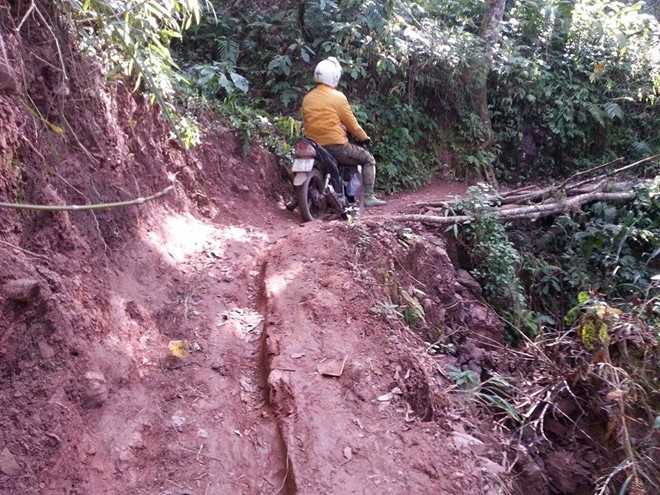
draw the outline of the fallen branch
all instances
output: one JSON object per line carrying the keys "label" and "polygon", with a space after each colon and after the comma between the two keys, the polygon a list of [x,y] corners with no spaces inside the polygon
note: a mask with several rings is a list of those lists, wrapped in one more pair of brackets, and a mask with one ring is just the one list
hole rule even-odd
{"label": "fallen branch", "polygon": [[605,179],[621,173],[625,172],[645,163],[656,160],[660,158],[660,154],[655,154],[657,155],[650,156],[628,165],[619,168],[598,176],[588,179],[586,179],[571,186],[572,188],[576,188],[594,181],[599,180]]}
{"label": "fallen branch", "polygon": [[[502,220],[509,220],[528,219],[532,220],[557,214],[570,210],[578,209],[585,204],[598,201],[620,202],[632,200],[635,196],[635,192],[604,192],[598,191],[580,195],[546,204],[534,205],[505,209],[494,209],[495,217]],[[386,217],[389,221],[416,222],[435,225],[450,225],[469,222],[475,218],[466,215],[450,216],[443,216],[415,214]]]}
{"label": "fallen branch", "polygon": [[[527,204],[533,202],[538,203],[552,198],[553,194],[562,193],[566,196],[572,196],[599,191],[608,192],[616,192],[630,189],[632,184],[628,181],[624,182],[608,183],[605,178],[599,176],[584,182],[566,187],[554,186],[535,191],[524,195],[507,197],[500,201],[501,205]],[[596,184],[592,184],[593,180],[600,180]]]}
{"label": "fallen branch", "polygon": [[619,157],[614,160],[583,171],[579,171],[574,174],[570,176],[557,186],[558,190],[564,187],[569,183],[577,178],[606,168],[623,160],[623,157]]}
{"label": "fallen branch", "polygon": [[535,219],[559,213],[569,210],[578,208],[587,203],[600,201],[618,202],[632,200],[635,196],[635,192],[604,192],[599,191],[579,195],[561,200],[552,203],[537,205],[533,205],[516,208],[512,208],[499,212],[498,218],[525,218],[529,217]]}
{"label": "fallen branch", "polygon": [[0,208],[6,208],[27,210],[50,211],[82,211],[106,209],[136,205],[140,205],[159,198],[173,191],[175,185],[169,185],[168,187],[152,195],[145,197],[141,197],[131,200],[119,202],[80,205],[48,205],[26,204],[6,203],[0,202]]}
{"label": "fallen branch", "polygon": [[535,187],[536,186],[532,184],[532,185],[523,186],[519,188],[501,193],[501,197],[506,197],[520,194],[524,192],[527,192]]}
{"label": "fallen branch", "polygon": [[606,168],[621,161],[622,157],[612,161],[584,171],[578,172],[574,174],[557,185],[550,186],[539,190],[508,196],[503,199],[502,204],[527,203],[525,202],[536,201],[544,199],[551,194],[563,190],[568,194],[570,192],[579,192],[582,187],[593,182],[599,181],[604,184],[606,179],[630,170],[641,165],[660,158],[660,153],[637,161],[633,163],[590,178],[584,179],[574,183],[570,183],[575,179]]}
{"label": "fallen branch", "polygon": [[[637,183],[628,181],[607,184],[605,180],[596,184],[573,189],[569,192],[573,195],[568,198],[580,195],[598,192],[605,192],[609,193],[631,191]],[[511,201],[503,201],[500,205],[501,208],[508,211],[525,206],[530,206],[519,200],[515,203],[513,198],[507,198]],[[450,205],[447,203],[438,208],[426,207],[426,214],[436,212],[445,215]],[[539,205],[555,203],[563,198],[553,198],[549,195],[543,197],[535,198],[541,201],[535,204]]]}
{"label": "fallen branch", "polygon": [[413,203],[406,206],[406,208],[414,209],[427,208],[437,208],[442,207],[446,208],[449,204],[449,200],[439,200],[435,201],[429,201]]}
{"label": "fallen branch", "polygon": [[[626,190],[620,189],[621,183],[608,184],[606,179],[626,172],[643,164],[660,159],[660,154],[656,154],[637,161],[631,164],[575,182],[579,178],[606,169],[622,161],[621,157],[606,163],[575,173],[559,183],[538,189],[533,185],[524,186],[513,190],[504,192],[490,197],[492,202],[498,201],[502,205],[511,205],[541,202],[550,198],[555,194],[561,192],[567,196],[573,196],[591,192],[607,190],[611,191]],[[425,208],[431,209],[438,208],[448,209],[450,205],[448,200],[433,200],[411,204],[406,207],[414,210]]]}
{"label": "fallen branch", "polygon": [[50,258],[48,256],[37,253],[21,247],[6,241],[0,239],[0,244],[4,245],[17,251],[39,258],[43,259],[50,262]]}

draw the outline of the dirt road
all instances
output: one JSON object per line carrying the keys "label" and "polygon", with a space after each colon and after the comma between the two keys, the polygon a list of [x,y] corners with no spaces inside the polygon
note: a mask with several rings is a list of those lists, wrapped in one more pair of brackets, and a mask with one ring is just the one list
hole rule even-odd
{"label": "dirt road", "polygon": [[[389,401],[395,373],[419,373],[406,357],[410,350],[368,311],[375,300],[368,290],[368,277],[349,256],[353,249],[342,236],[343,223],[327,222],[300,225],[296,215],[272,209],[265,212],[253,211],[240,223],[209,222],[191,215],[164,212],[161,222],[124,251],[129,253],[108,287],[112,294],[109,310],[115,329],[98,352],[96,366],[111,386],[105,405],[87,413],[83,443],[77,450],[86,469],[82,470],[84,493],[185,494],[256,493],[456,493],[465,474],[453,476],[446,457],[438,467],[437,439],[431,425],[417,424],[420,418]],[[436,184],[413,195],[393,197],[385,211],[394,211],[403,203],[460,190],[460,186]],[[318,370],[333,359],[345,366],[341,378],[324,377]],[[179,339],[189,345],[189,356],[179,359],[169,356],[168,344]]]}
{"label": "dirt road", "polygon": [[[30,455],[2,459],[5,471],[17,465],[24,475],[7,477],[7,493],[197,495],[220,494],[476,493],[491,483],[477,466],[477,456],[465,444],[452,441],[453,428],[440,428],[433,412],[442,406],[441,380],[424,359],[424,343],[372,312],[384,299],[369,261],[369,232],[358,226],[330,220],[301,225],[298,215],[248,195],[234,194],[220,199],[216,215],[164,205],[155,207],[113,261],[109,277],[93,279],[94,268],[79,268],[86,275],[64,282],[61,274],[50,273],[50,286],[73,284],[74,302],[58,306],[58,319],[71,323],[84,314],[80,325],[107,329],[96,338],[71,335],[65,345],[76,347],[43,387],[37,414],[21,417],[22,394],[7,416]],[[397,212],[407,203],[461,192],[461,185],[438,182],[416,193],[396,196],[378,214]],[[41,366],[57,363],[59,345],[52,337],[39,344]],[[22,387],[38,386],[24,373]]]}

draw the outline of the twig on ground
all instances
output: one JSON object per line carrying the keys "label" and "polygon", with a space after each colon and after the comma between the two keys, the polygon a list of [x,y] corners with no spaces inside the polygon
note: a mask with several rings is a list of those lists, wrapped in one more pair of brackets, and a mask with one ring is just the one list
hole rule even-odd
{"label": "twig on ground", "polygon": [[220,463],[222,464],[225,462],[221,459],[208,454],[201,453],[200,451],[188,448],[184,446],[179,444],[179,448],[186,451],[194,454],[198,457],[200,456]]}
{"label": "twig on ground", "polygon": [[25,14],[19,23],[19,24],[16,28],[16,32],[19,32],[22,28],[23,24],[25,23],[27,19],[35,8],[36,6],[34,0],[31,0],[30,6],[28,8]]}
{"label": "twig on ground", "polygon": [[50,261],[50,258],[48,256],[36,253],[32,251],[22,248],[7,241],[1,240],[0,239],[0,243],[20,252],[22,252],[31,256],[46,260],[46,261]]}

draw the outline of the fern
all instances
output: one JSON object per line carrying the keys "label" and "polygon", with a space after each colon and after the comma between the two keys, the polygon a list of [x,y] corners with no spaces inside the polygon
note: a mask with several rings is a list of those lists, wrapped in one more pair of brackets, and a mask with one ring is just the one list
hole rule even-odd
{"label": "fern", "polygon": [[222,36],[217,39],[217,54],[221,63],[225,64],[229,68],[236,67],[240,51],[238,42],[226,36]]}
{"label": "fern", "polygon": [[622,122],[624,118],[624,114],[623,110],[619,104],[614,102],[608,102],[603,105],[604,111],[610,120],[618,119]]}
{"label": "fern", "polygon": [[589,103],[585,106],[591,115],[601,126],[605,127],[605,122],[604,118],[605,114],[599,105],[593,103]]}
{"label": "fern", "polygon": [[632,150],[635,155],[639,156],[652,155],[653,151],[647,142],[643,141],[634,141],[631,146]]}

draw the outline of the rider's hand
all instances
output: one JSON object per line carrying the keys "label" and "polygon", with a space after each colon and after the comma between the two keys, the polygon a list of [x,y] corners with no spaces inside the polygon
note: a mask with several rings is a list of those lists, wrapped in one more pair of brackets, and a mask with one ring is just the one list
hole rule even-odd
{"label": "rider's hand", "polygon": [[371,139],[367,139],[363,141],[357,144],[360,144],[358,145],[364,148],[367,148],[371,146]]}

